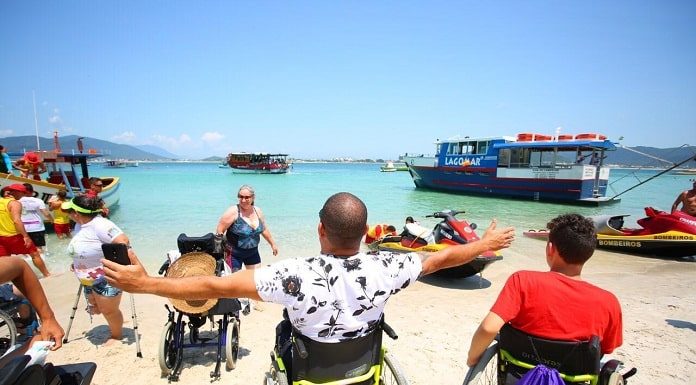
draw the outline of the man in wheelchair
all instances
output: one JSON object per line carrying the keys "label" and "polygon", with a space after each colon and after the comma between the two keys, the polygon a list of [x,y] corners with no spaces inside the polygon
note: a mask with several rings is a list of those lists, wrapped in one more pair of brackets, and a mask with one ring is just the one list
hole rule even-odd
{"label": "man in wheelchair", "polygon": [[[367,254],[360,251],[361,241],[367,230],[367,209],[362,201],[354,195],[345,192],[335,194],[328,199],[319,213],[318,233],[321,250],[320,255],[307,258],[286,259],[263,268],[239,271],[227,277],[197,277],[173,279],[149,276],[138,262],[129,266],[122,266],[103,260],[108,281],[127,291],[137,293],[149,293],[172,298],[200,299],[224,297],[243,297],[283,304],[293,329],[294,342],[306,339],[312,345],[323,344],[319,354],[308,352],[314,356],[324,356],[328,360],[336,359],[340,354],[339,343],[351,341],[367,336],[382,327],[383,309],[389,297],[410,285],[421,276],[445,268],[467,263],[483,252],[508,247],[514,238],[514,228],[496,229],[495,220],[479,241],[450,247],[435,253],[421,255],[413,253],[401,254],[386,252]],[[358,377],[366,373],[370,368],[366,367],[361,370],[352,370],[339,376]],[[286,342],[278,338],[279,349]],[[298,367],[292,371],[298,373]],[[290,333],[285,333],[286,340]]]}
{"label": "man in wheelchair", "polygon": [[[551,220],[547,225],[550,231],[546,249],[546,261],[550,268],[549,272],[518,271],[510,276],[490,311],[481,323],[473,336],[466,363],[471,367],[477,364],[488,347],[500,331],[499,360],[513,362],[519,360],[524,368],[518,371],[518,375],[533,366],[523,365],[534,360],[533,364],[542,363],[546,366],[562,370],[599,372],[599,358],[604,354],[609,353],[622,344],[622,312],[617,298],[609,292],[582,280],[581,273],[585,262],[592,256],[596,243],[595,229],[591,221],[577,214],[565,214]],[[569,341],[559,349],[553,350],[555,341]],[[556,354],[549,357],[542,352],[542,346]],[[499,363],[499,369],[507,367]],[[575,354],[568,356],[569,351]]]}

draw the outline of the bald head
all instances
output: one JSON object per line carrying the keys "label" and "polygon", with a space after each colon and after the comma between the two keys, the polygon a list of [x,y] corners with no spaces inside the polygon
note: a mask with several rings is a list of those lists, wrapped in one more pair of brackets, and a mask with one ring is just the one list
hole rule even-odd
{"label": "bald head", "polygon": [[359,247],[361,239],[365,233],[367,220],[367,209],[365,205],[359,198],[352,194],[346,192],[342,192],[333,195],[328,198],[320,212],[320,220],[326,232],[326,236],[335,247],[348,248]]}

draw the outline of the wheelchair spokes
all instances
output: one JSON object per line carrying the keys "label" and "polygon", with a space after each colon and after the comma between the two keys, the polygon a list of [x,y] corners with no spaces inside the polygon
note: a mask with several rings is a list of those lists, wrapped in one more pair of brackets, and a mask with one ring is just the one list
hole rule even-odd
{"label": "wheelchair spokes", "polygon": [[380,377],[380,381],[379,385],[404,385],[408,384],[399,365],[394,358],[387,353],[384,353],[384,363],[382,366],[382,371]]}
{"label": "wheelchair spokes", "polygon": [[4,353],[12,347],[16,342],[17,332],[14,321],[12,319],[9,314],[5,313],[4,311],[0,311],[0,356],[4,355]]}

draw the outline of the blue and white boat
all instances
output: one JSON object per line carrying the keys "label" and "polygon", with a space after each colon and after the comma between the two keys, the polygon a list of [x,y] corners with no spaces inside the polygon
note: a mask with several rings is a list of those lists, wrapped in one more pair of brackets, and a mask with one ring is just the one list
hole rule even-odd
{"label": "blue and white boat", "polygon": [[610,169],[604,164],[605,152],[616,150],[616,145],[601,134],[556,135],[520,134],[516,137],[456,138],[436,142],[435,156],[405,155],[399,158],[407,164],[416,187],[458,193],[510,197],[542,201],[554,201],[584,204],[599,204],[619,201],[606,196]]}

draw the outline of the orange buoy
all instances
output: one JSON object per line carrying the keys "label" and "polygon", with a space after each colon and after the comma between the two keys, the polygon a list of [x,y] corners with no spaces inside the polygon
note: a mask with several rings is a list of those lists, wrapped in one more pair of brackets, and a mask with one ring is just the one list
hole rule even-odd
{"label": "orange buoy", "polygon": [[553,138],[551,135],[535,134],[533,140],[536,141],[549,141],[553,139]]}
{"label": "orange buoy", "polygon": [[590,140],[605,140],[608,138],[604,135],[603,135],[596,133],[585,133],[581,134],[577,134],[575,137],[576,140],[583,140],[581,139]]}
{"label": "orange buoy", "polygon": [[517,141],[532,141],[534,136],[534,134],[530,133],[522,133],[517,135]]}
{"label": "orange buoy", "polygon": [[558,135],[557,139],[558,141],[562,141],[573,140],[574,138],[574,136],[569,134],[560,134],[562,135]]}

